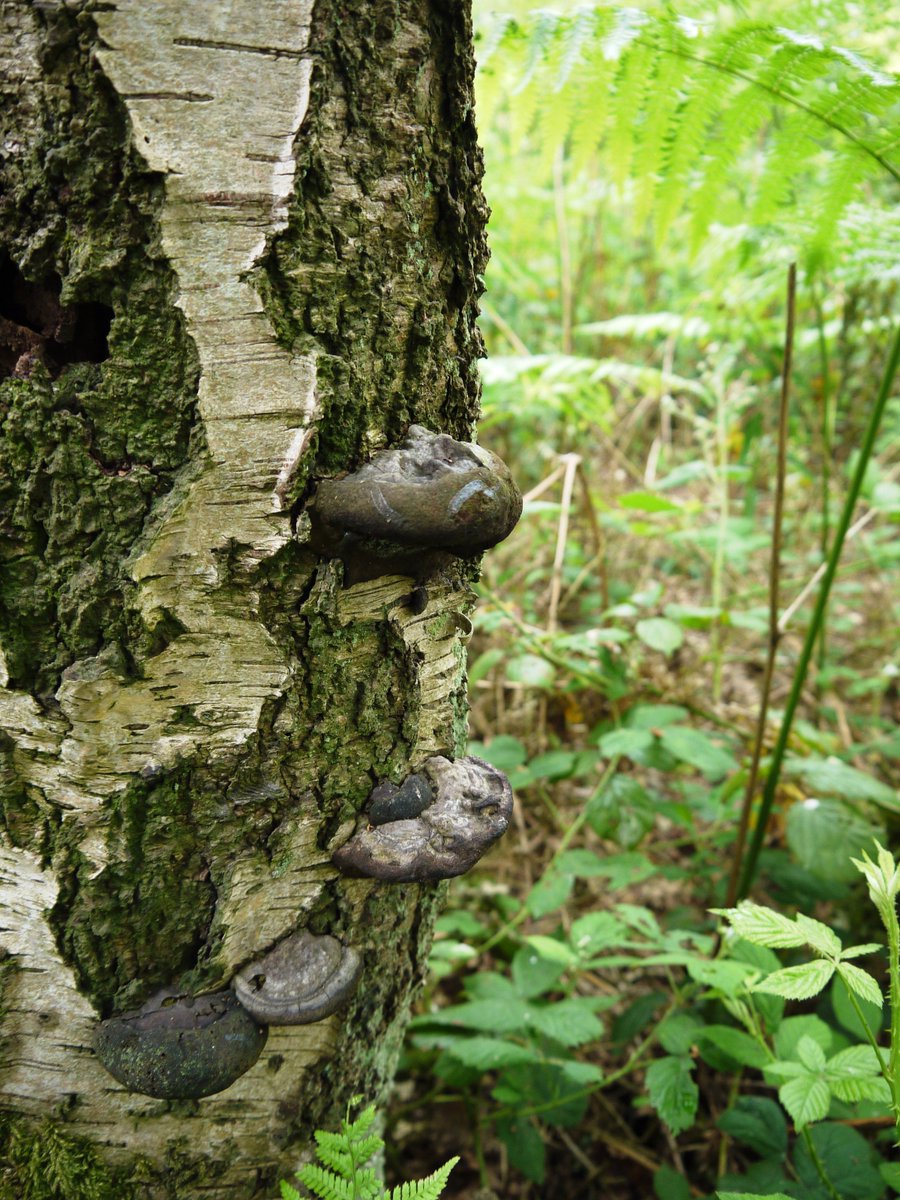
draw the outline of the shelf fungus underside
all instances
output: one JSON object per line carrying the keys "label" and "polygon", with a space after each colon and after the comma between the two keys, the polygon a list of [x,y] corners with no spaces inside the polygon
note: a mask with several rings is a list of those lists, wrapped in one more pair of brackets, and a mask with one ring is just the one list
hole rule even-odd
{"label": "shelf fungus underside", "polygon": [[233,987],[238,999],[257,1021],[273,1025],[306,1024],[321,1020],[335,1012],[348,1001],[356,989],[362,969],[361,956],[351,947],[345,947],[336,938],[326,935],[318,936],[305,931],[286,937],[267,954],[243,968],[234,978]]}
{"label": "shelf fungus underside", "polygon": [[94,1047],[99,1059],[109,1073],[131,1091],[162,1099],[196,1099],[224,1091],[256,1062],[267,1040],[267,1030],[256,1023],[230,990],[194,997],[168,992],[157,993],[139,1009],[102,1021],[94,1033]]}
{"label": "shelf fungus underside", "polygon": [[485,449],[412,424],[401,447],[378,452],[363,467],[341,478],[321,481],[312,508],[327,525],[343,531],[408,546],[444,548],[462,555],[476,554],[500,542],[511,532],[522,512],[522,497],[503,460]]}
{"label": "shelf fungus underside", "polygon": [[425,761],[424,771],[434,787],[435,798],[417,817],[400,819],[362,828],[333,854],[333,863],[346,873],[394,882],[427,882],[456,876],[467,872],[506,830],[512,811],[512,793],[506,777],[488,763],[471,756],[453,760],[437,755]]}

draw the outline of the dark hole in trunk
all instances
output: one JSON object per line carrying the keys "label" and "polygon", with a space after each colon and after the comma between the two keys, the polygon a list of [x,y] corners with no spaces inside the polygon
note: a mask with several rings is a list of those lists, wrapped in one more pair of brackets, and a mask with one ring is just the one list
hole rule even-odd
{"label": "dark hole in trunk", "polygon": [[0,378],[12,375],[28,377],[36,361],[41,361],[54,379],[67,364],[78,362],[103,362],[108,356],[108,335],[114,312],[108,305],[96,302],[84,302],[67,305],[60,304],[61,280],[55,274],[38,283],[27,280],[6,253],[0,252]]}

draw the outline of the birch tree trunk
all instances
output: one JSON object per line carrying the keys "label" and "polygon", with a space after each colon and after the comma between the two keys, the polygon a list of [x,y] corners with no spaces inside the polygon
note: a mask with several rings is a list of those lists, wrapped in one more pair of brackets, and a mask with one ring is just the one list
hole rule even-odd
{"label": "birch tree trunk", "polygon": [[[354,467],[416,423],[468,439],[477,408],[475,303],[485,256],[479,153],[473,127],[471,34],[466,0],[0,0],[3,189],[0,224],[0,729],[0,1182],[15,1197],[22,1156],[71,1149],[71,1200],[98,1195],[229,1199],[275,1195],[275,1180],[296,1165],[314,1127],[332,1122],[355,1091],[377,1100],[391,1081],[411,998],[421,980],[440,886],[346,880],[329,861],[377,779],[400,779],[432,753],[462,753],[465,734],[464,652],[472,566],[452,556],[415,596],[408,573],[345,580],[343,564],[313,552],[307,503],[316,479]],[[344,1012],[307,1026],[273,1027],[258,1063],[223,1093],[198,1101],[158,1101],[126,1090],[104,1070],[90,1046],[97,1022],[170,985],[196,993],[227,986],[236,969],[298,927],[334,935],[363,954],[362,985]],[[61,1123],[36,1135],[34,1118]]]}

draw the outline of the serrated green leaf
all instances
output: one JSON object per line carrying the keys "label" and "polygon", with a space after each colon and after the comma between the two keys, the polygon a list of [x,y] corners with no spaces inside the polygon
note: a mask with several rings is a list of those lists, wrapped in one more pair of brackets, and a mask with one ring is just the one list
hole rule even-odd
{"label": "serrated green leaf", "polygon": [[816,1194],[821,1182],[820,1172],[823,1167],[832,1185],[843,1200],[880,1200],[884,1190],[884,1184],[878,1169],[880,1158],[872,1146],[856,1129],[831,1122],[814,1125],[809,1131],[818,1164],[812,1157],[804,1139],[796,1145],[793,1156],[800,1184],[805,1191]]}
{"label": "serrated green leaf", "polygon": [[769,1061],[769,1054],[756,1040],[744,1031],[726,1025],[710,1025],[703,1030],[698,1039],[702,1050],[705,1043],[710,1043],[723,1052],[726,1056],[742,1066],[761,1068]]}
{"label": "serrated green leaf", "polygon": [[861,816],[841,800],[810,798],[789,807],[787,818],[787,839],[789,847],[800,863],[816,877],[847,882],[855,881],[856,872],[851,859],[865,848],[870,847],[873,839],[883,835],[881,826]]}
{"label": "serrated green leaf", "polygon": [[575,752],[569,751],[555,750],[537,756],[528,762],[528,770],[534,779],[547,779],[556,780],[565,778],[572,774],[576,764],[577,756]]}
{"label": "serrated green leaf", "polygon": [[519,739],[506,735],[500,735],[491,739],[488,744],[473,749],[470,745],[470,752],[478,755],[497,768],[508,772],[521,765],[526,761],[527,753],[525,746]]}
{"label": "serrated green leaf", "polygon": [[656,730],[684,720],[688,715],[688,710],[681,705],[662,704],[658,705],[638,705],[630,709],[625,717],[625,724],[629,729]]}
{"label": "serrated green leaf", "polygon": [[481,1071],[488,1071],[536,1060],[536,1052],[530,1048],[496,1038],[475,1036],[468,1038],[459,1038],[447,1047],[447,1053],[463,1065]]}
{"label": "serrated green leaf", "polygon": [[571,947],[557,938],[548,937],[544,935],[529,935],[526,939],[527,944],[542,958],[561,965],[566,968],[578,961],[578,957]]}
{"label": "serrated green leaf", "polygon": [[429,1022],[475,1029],[495,1033],[523,1032],[526,1025],[527,1006],[525,1001],[510,996],[504,998],[475,1000],[445,1008],[434,1014],[429,1014]]}
{"label": "serrated green leaf", "polygon": [[689,1058],[673,1056],[655,1060],[647,1069],[645,1082],[650,1102],[674,1136],[690,1127],[694,1123],[699,1097],[698,1089],[692,1077],[693,1064]]}
{"label": "serrated green leaf", "polygon": [[758,991],[781,996],[786,999],[799,1000],[808,999],[816,995],[828,984],[835,970],[834,964],[824,960],[816,960],[809,963],[783,969],[770,975],[766,979],[751,985],[751,990]]}
{"label": "serrated green leaf", "polygon": [[672,725],[663,728],[660,733],[660,741],[663,747],[679,761],[694,767],[701,772],[711,781],[717,781],[737,769],[738,764],[734,758],[715,743],[704,733],[684,726]]}
{"label": "serrated green leaf", "polygon": [[822,1071],[825,1067],[826,1057],[823,1049],[816,1040],[805,1035],[797,1043],[796,1051],[797,1057],[802,1065],[809,1071],[813,1073]]}
{"label": "serrated green leaf", "polygon": [[739,1096],[730,1109],[720,1116],[716,1123],[719,1129],[750,1147],[754,1152],[764,1158],[782,1159],[787,1149],[788,1141],[786,1124],[782,1109],[769,1097]]}
{"label": "serrated green leaf", "polygon": [[843,950],[841,956],[842,960],[846,960],[854,958],[861,957],[884,950],[883,946],[877,943],[867,943],[849,947]]}
{"label": "serrated green leaf", "polygon": [[[545,957],[538,952],[534,946],[529,944],[519,948],[513,958],[511,969],[512,978],[518,994],[527,999],[541,995],[555,986],[565,970],[565,964],[557,957]],[[563,951],[567,951],[568,947],[562,946]]]}
{"label": "serrated green leaf", "polygon": [[566,1060],[559,1063],[559,1069],[566,1078],[578,1087],[584,1087],[596,1083],[601,1083],[605,1077],[601,1068],[592,1063],[581,1062],[574,1060]]}
{"label": "serrated green leaf", "polygon": [[886,1108],[890,1108],[891,1098],[891,1091],[885,1079],[879,1076],[868,1076],[860,1078],[851,1078],[829,1079],[829,1085],[834,1096],[847,1103],[858,1103],[865,1100],[883,1104]]}
{"label": "serrated green leaf", "polygon": [[637,635],[647,646],[668,656],[673,653],[683,645],[685,636],[682,627],[664,616],[658,618],[648,618],[637,622],[635,629]]}
{"label": "serrated green leaf", "polygon": [[828,956],[839,956],[842,949],[842,943],[835,933],[826,925],[802,914],[798,914],[795,919],[798,928],[802,930],[807,944]]}
{"label": "serrated green leaf", "polygon": [[753,972],[752,968],[744,964],[724,959],[710,960],[697,957],[686,957],[684,964],[690,977],[696,981],[721,992],[726,996],[733,997],[743,991],[747,979]]}
{"label": "serrated green leaf", "polygon": [[803,1074],[791,1080],[778,1089],[779,1098],[793,1120],[798,1131],[812,1122],[824,1119],[827,1115],[830,1102],[830,1089],[824,1079],[808,1074]]}
{"label": "serrated green leaf", "polygon": [[653,743],[653,736],[649,731],[623,728],[611,731],[600,738],[598,745],[603,754],[608,757],[625,756],[630,757],[651,747]]}
{"label": "serrated green leaf", "polygon": [[500,1119],[496,1124],[498,1136],[506,1147],[511,1165],[528,1179],[538,1184],[543,1184],[545,1169],[545,1149],[543,1140],[532,1122],[522,1119]]}
{"label": "serrated green leaf", "polygon": [[834,1040],[834,1032],[821,1018],[811,1014],[806,1014],[787,1018],[781,1022],[774,1035],[774,1045],[776,1054],[783,1060],[796,1057],[796,1048],[802,1037],[811,1037],[820,1045],[827,1055],[831,1052]]}
{"label": "serrated green leaf", "polygon": [[668,1165],[665,1164],[654,1173],[653,1180],[654,1194],[658,1200],[691,1200],[692,1193],[690,1184],[683,1176]]}
{"label": "serrated green leaf", "polygon": [[879,986],[873,977],[863,970],[850,963],[843,961],[837,964],[837,972],[846,985],[859,997],[880,1008],[883,1004],[883,995]]}
{"label": "serrated green leaf", "polygon": [[716,1194],[717,1200],[793,1200],[783,1192],[774,1192],[767,1191],[764,1198],[757,1193],[744,1193],[717,1191]]}
{"label": "serrated green leaf", "polygon": [[570,931],[571,945],[580,958],[586,959],[611,946],[619,944],[628,934],[624,926],[611,912],[594,912],[587,914],[574,922]]}
{"label": "serrated green leaf", "polygon": [[562,906],[568,899],[574,886],[575,876],[553,870],[546,873],[531,890],[526,898],[526,907],[531,914],[536,917],[544,916]]}
{"label": "serrated green leaf", "polygon": [[895,790],[835,757],[810,757],[790,760],[785,767],[786,773],[798,774],[811,791],[839,797],[847,800],[870,801],[894,811],[900,810],[900,803]]}
{"label": "serrated green leaf", "polygon": [[805,938],[793,919],[764,906],[745,900],[735,908],[727,909],[711,909],[710,911],[728,920],[737,935],[751,943],[772,949],[798,947],[804,945]]}
{"label": "serrated green leaf", "polygon": [[523,684],[528,687],[544,689],[553,687],[556,677],[556,669],[554,665],[538,655],[530,654],[524,654],[510,660],[506,663],[505,676],[508,681]]}
{"label": "serrated green leaf", "polygon": [[700,1034],[704,1027],[701,1019],[688,1012],[676,1012],[666,1017],[657,1028],[657,1037],[661,1045],[670,1055],[683,1056],[688,1054],[696,1043]]}
{"label": "serrated green leaf", "polygon": [[559,1001],[545,1006],[531,1006],[528,1015],[528,1023],[531,1029],[535,1030],[567,1047],[582,1045],[597,1040],[603,1035],[604,1027],[602,1023],[593,1012],[589,1011],[579,998]]}

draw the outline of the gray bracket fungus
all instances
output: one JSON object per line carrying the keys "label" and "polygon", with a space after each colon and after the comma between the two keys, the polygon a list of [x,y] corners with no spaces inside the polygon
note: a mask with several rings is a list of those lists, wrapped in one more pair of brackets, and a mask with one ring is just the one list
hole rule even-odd
{"label": "gray bracket fungus", "polygon": [[267,1032],[245,1010],[231,991],[226,991],[194,997],[163,991],[150,998],[141,1008],[101,1022],[94,1033],[94,1050],[106,1070],[129,1090],[160,1099],[196,1099],[223,1091],[255,1064],[267,1040]]}
{"label": "gray bracket fungus", "polygon": [[355,992],[362,969],[362,959],[355,949],[343,946],[336,938],[326,935],[318,936],[304,931],[285,938],[266,955],[243,968],[235,977],[232,985],[239,1000],[257,1021],[275,1025],[305,1024],[321,1020],[338,1010]]}
{"label": "gray bracket fungus", "polygon": [[506,830],[512,811],[512,792],[504,774],[487,763],[473,756],[452,760],[436,755],[425,762],[424,771],[435,788],[435,798],[418,816],[394,820],[362,828],[333,854],[332,861],[340,869],[350,875],[370,877],[392,882],[428,882],[456,876],[467,872]]}
{"label": "gray bracket fungus", "polygon": [[321,481],[311,508],[330,527],[406,546],[445,548],[462,555],[481,553],[509,535],[522,512],[522,497],[503,460],[485,449],[412,424],[401,447],[380,451],[356,471],[341,478]]}

